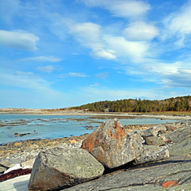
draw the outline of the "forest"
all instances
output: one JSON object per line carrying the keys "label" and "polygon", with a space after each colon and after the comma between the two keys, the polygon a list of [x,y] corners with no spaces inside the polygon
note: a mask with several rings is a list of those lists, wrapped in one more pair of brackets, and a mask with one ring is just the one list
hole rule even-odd
{"label": "forest", "polygon": [[131,99],[127,99],[112,101],[101,101],[87,104],[76,107],[72,107],[72,109],[79,109],[87,111],[102,112],[155,112],[174,111],[182,111],[180,112],[188,111],[186,112],[191,111],[191,96],[185,96],[181,97],[178,97],[161,100],[151,100]]}

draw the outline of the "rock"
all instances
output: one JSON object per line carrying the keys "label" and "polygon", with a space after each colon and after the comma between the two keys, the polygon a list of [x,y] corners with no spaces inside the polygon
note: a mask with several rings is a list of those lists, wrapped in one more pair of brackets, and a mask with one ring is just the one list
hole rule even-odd
{"label": "rock", "polygon": [[156,137],[160,135],[161,134],[165,133],[166,131],[166,127],[162,125],[157,125],[159,126],[155,126],[147,129],[148,130],[142,131],[142,135],[143,137],[154,136]]}
{"label": "rock", "polygon": [[98,179],[71,187],[62,191],[103,191],[107,190],[124,191],[163,191],[168,190],[163,187],[166,182],[173,181],[177,182],[174,188],[169,186],[168,191],[191,191],[191,180],[190,176],[191,172],[191,163],[190,158],[182,157],[178,157],[168,159],[165,161],[155,163],[148,165],[144,165],[134,168],[132,167],[128,169],[118,171],[111,174],[107,174]]}
{"label": "rock", "polygon": [[19,137],[21,137],[32,134],[30,133],[14,133],[14,136]]}
{"label": "rock", "polygon": [[61,148],[57,147],[45,151],[41,151],[36,159],[33,167],[29,184],[29,191],[40,190],[49,190],[58,189],[75,185],[89,180],[94,179],[102,175],[104,171],[104,167],[90,154],[86,150],[73,148]]}
{"label": "rock", "polygon": [[[111,174],[107,174],[96,180],[87,182],[64,190],[67,191],[73,191],[84,190],[88,191],[92,190],[97,191],[109,190],[116,191],[125,191],[129,190],[134,191],[146,191],[151,190],[162,191],[166,190],[171,191],[191,191],[191,129],[191,125],[183,128],[178,129],[168,134],[167,137],[173,141],[169,148],[170,153],[170,157],[162,161],[144,164],[115,172]],[[144,150],[149,147],[153,150],[156,146],[149,145],[145,145]],[[165,150],[165,147],[161,147]],[[160,147],[157,147],[156,150]]]}
{"label": "rock", "polygon": [[16,147],[18,147],[22,145],[22,143],[20,142],[16,142],[12,144]]}
{"label": "rock", "polygon": [[83,141],[82,146],[83,149],[87,149],[93,156],[105,166],[108,168],[113,168],[118,167],[134,160],[140,155],[143,150],[143,146],[142,144],[143,140],[139,133],[128,134],[124,127],[123,128],[118,120],[110,120],[105,123],[104,123],[99,127]]}
{"label": "rock", "polygon": [[25,161],[26,162],[21,163],[22,170],[23,169],[28,169],[26,168],[31,169],[32,168],[35,160],[35,158],[33,158],[33,159]]}
{"label": "rock", "polygon": [[150,137],[145,137],[145,143],[148,145],[156,145],[160,146],[165,145],[166,141],[166,138],[163,136],[158,137],[152,136],[148,136]]}
{"label": "rock", "polygon": [[145,145],[143,151],[140,156],[136,158],[134,164],[141,164],[151,162],[157,161],[169,158],[169,152],[166,146],[161,147],[157,146],[149,145]]}

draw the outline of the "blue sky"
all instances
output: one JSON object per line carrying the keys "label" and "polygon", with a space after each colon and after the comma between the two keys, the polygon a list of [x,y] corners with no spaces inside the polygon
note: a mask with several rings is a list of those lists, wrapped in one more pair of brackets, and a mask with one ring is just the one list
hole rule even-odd
{"label": "blue sky", "polygon": [[96,101],[134,98],[151,99],[160,99],[177,96],[190,95],[191,85],[191,1],[156,0],[35,0],[0,0],[0,107],[39,108],[58,108],[79,105]]}

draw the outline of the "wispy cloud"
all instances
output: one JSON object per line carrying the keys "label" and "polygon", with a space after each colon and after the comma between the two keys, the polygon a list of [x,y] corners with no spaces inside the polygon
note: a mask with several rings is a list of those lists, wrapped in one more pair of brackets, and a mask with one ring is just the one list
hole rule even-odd
{"label": "wispy cloud", "polygon": [[108,72],[104,72],[96,74],[96,78],[105,79],[108,77]]}
{"label": "wispy cloud", "polygon": [[36,50],[37,48],[37,42],[39,39],[40,38],[35,35],[34,34],[23,31],[12,31],[0,30],[0,45],[1,45],[13,48],[28,50]]}
{"label": "wispy cloud", "polygon": [[61,60],[62,59],[52,56],[38,56],[34,57],[29,57],[21,59],[21,61],[30,61],[45,62],[60,62]]}
{"label": "wispy cloud", "polygon": [[15,72],[5,72],[1,73],[0,78],[0,83],[3,85],[7,85],[13,87],[18,87],[22,88],[35,90],[38,91],[51,91],[50,84],[50,83],[37,75],[36,75],[32,72],[27,72],[17,71]]}
{"label": "wispy cloud", "polygon": [[188,44],[191,33],[191,1],[189,1],[181,7],[180,10],[171,14],[165,18],[164,22],[166,29],[165,33],[164,38],[176,38],[175,43],[177,46],[181,48],[182,47],[185,45],[185,41],[186,39]]}
{"label": "wispy cloud", "polygon": [[94,55],[96,57],[108,59],[115,59],[116,57],[113,50],[105,47],[104,43],[102,41],[102,37],[101,26],[97,24],[91,22],[79,23],[73,21],[71,23],[71,21],[66,23],[69,29],[69,31],[80,43],[86,47],[90,48],[92,51],[92,55]]}
{"label": "wispy cloud", "polygon": [[88,77],[88,75],[81,73],[69,72],[67,75],[70,77],[80,77],[85,78],[83,77]]}
{"label": "wispy cloud", "polygon": [[48,66],[41,66],[37,67],[37,70],[43,72],[50,73],[54,71],[55,69],[55,67],[51,65],[46,65]]}
{"label": "wispy cloud", "polygon": [[139,22],[133,22],[128,25],[124,30],[124,36],[127,38],[125,39],[138,41],[141,40],[151,40],[156,37],[159,33],[157,28],[154,25],[143,22],[137,21]]}
{"label": "wispy cloud", "polygon": [[128,57],[132,60],[130,61],[139,62],[144,58],[144,57],[149,56],[149,44],[145,42],[141,41],[129,41],[124,38],[125,37],[119,36],[115,36],[107,35],[109,36],[105,36],[105,39],[107,46],[114,50],[115,53],[117,57],[123,57],[121,58]]}
{"label": "wispy cloud", "polygon": [[166,86],[167,87],[176,87],[187,88],[191,88],[191,67],[190,70],[186,69],[180,69],[175,73],[167,75],[169,76],[164,76],[167,77],[162,80],[162,84]]}
{"label": "wispy cloud", "polygon": [[[138,41],[128,40],[126,39],[122,36],[117,36],[110,34],[105,33],[102,26],[97,24],[88,22],[89,23],[79,23],[72,21],[66,23],[69,28],[69,31],[76,39],[78,41],[84,46],[91,49],[91,53],[94,57],[115,60],[121,57],[123,58],[128,56],[131,60],[136,62],[141,60],[149,54],[149,43],[145,41]],[[151,38],[152,37],[148,37],[148,33],[146,37],[146,31],[143,35],[144,39],[145,38]]]}
{"label": "wispy cloud", "polygon": [[128,18],[134,18],[143,16],[150,8],[150,5],[142,1],[126,0],[88,0],[79,0],[84,3],[88,6],[93,7],[101,7],[110,11],[113,15],[117,17]]}
{"label": "wispy cloud", "polygon": [[69,73],[58,75],[59,78],[72,77],[84,78],[89,77],[87,74],[74,72],[69,72]]}

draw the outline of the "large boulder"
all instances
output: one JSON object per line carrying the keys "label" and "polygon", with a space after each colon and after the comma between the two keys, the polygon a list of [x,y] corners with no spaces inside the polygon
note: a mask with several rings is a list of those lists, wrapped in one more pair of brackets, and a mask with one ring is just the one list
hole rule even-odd
{"label": "large boulder", "polygon": [[140,134],[136,133],[128,134],[124,127],[122,127],[122,126],[118,120],[109,120],[105,123],[104,123],[99,127],[83,141],[82,146],[83,149],[87,149],[93,156],[105,166],[108,168],[113,168],[118,167],[132,161],[138,157],[142,152],[143,148],[143,140]]}
{"label": "large boulder", "polygon": [[48,190],[56,190],[62,188],[69,187],[89,180],[94,179],[102,175],[104,171],[103,165],[97,161],[94,157],[85,150],[78,148],[65,148],[57,147],[45,151],[41,151],[38,155],[35,161],[32,171],[30,179],[29,186],[28,186],[30,191],[41,190],[41,191]]}

